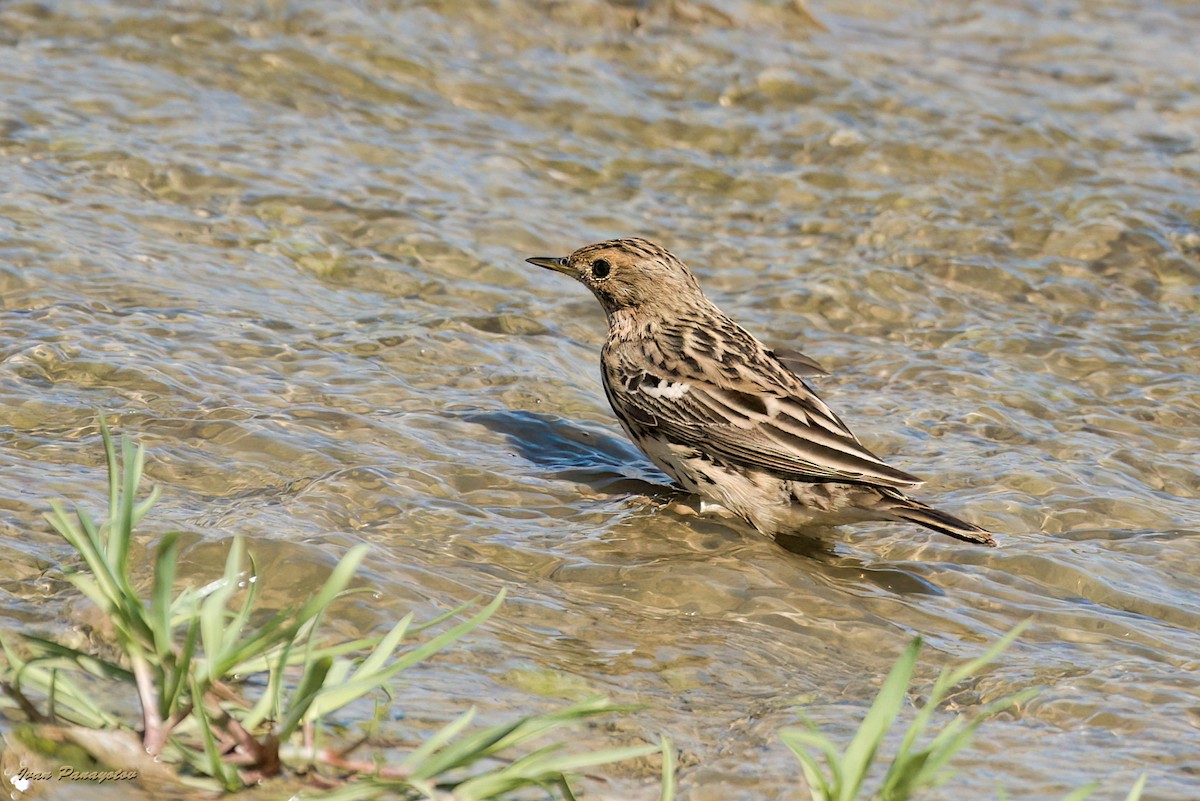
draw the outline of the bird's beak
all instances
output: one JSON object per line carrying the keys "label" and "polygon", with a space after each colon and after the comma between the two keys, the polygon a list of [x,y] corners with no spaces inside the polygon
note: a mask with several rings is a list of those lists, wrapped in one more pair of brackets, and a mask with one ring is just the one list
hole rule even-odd
{"label": "bird's beak", "polygon": [[526,259],[528,263],[562,273],[569,274],[573,272],[569,267],[565,258],[547,257],[534,257]]}

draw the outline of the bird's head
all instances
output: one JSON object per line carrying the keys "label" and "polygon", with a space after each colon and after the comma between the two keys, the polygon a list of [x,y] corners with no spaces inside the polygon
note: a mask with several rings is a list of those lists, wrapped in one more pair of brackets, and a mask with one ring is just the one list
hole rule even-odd
{"label": "bird's head", "polygon": [[650,310],[690,299],[702,300],[704,296],[696,280],[684,263],[659,245],[640,238],[628,238],[607,241],[582,247],[565,258],[537,257],[526,259],[529,263],[571,276],[589,288],[600,302],[610,319],[615,312],[628,309]]}

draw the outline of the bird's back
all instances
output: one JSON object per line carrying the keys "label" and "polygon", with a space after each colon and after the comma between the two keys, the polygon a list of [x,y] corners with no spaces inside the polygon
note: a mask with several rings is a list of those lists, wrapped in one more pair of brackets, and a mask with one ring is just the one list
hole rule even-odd
{"label": "bird's back", "polygon": [[725,463],[801,481],[842,481],[908,488],[921,480],[887,465],[867,449],[803,380],[788,369],[768,348],[704,298],[700,301],[671,315],[613,315],[602,359],[606,390],[617,414],[682,446],[693,448]]}

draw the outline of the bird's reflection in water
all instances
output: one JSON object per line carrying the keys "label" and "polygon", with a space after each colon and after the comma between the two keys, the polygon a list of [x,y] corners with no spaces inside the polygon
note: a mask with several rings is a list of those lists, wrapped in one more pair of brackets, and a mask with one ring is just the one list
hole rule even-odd
{"label": "bird's reflection in water", "polygon": [[775,539],[776,543],[785,550],[802,558],[813,560],[824,574],[835,581],[855,583],[864,581],[889,592],[902,595],[945,595],[944,591],[926,579],[910,571],[894,565],[882,566],[870,564],[850,555],[836,553],[830,539],[803,533],[787,533],[778,535]]}

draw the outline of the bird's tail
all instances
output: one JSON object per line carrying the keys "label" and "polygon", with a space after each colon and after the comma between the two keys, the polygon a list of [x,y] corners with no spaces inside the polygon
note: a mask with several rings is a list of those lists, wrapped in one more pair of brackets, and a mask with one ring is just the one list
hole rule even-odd
{"label": "bird's tail", "polygon": [[990,546],[996,546],[994,538],[987,530],[908,497],[897,491],[885,492],[885,500],[889,501],[887,511],[897,519],[912,522],[938,532],[963,541]]}

